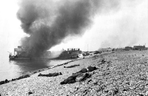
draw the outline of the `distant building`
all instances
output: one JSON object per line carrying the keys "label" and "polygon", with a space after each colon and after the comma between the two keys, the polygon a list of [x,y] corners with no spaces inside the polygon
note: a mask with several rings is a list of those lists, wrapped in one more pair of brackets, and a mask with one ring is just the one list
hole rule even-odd
{"label": "distant building", "polygon": [[59,59],[72,59],[79,58],[79,54],[83,53],[82,52],[78,47],[78,49],[72,48],[73,49],[68,49],[63,51],[58,58]]}
{"label": "distant building", "polygon": [[145,45],[142,46],[140,45],[136,46],[134,46],[133,49],[136,50],[146,50],[146,49]]}
{"label": "distant building", "polygon": [[101,52],[111,52],[112,50],[112,48],[108,47],[110,48],[102,48],[97,51]]}

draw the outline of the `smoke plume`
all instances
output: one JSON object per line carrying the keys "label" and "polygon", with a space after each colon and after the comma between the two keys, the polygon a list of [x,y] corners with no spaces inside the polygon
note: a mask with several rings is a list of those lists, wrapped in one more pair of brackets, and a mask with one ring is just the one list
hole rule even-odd
{"label": "smoke plume", "polygon": [[20,8],[17,14],[18,17],[21,21],[21,26],[25,33],[27,33],[29,36],[22,39],[22,45],[27,53],[27,56],[34,57],[39,57],[43,55],[45,51],[56,45],[62,42],[63,39],[69,35],[76,35],[83,34],[84,30],[91,24],[91,18],[97,11],[98,6],[100,1],[98,0],[61,0],[63,1],[55,0],[23,0],[20,4]]}

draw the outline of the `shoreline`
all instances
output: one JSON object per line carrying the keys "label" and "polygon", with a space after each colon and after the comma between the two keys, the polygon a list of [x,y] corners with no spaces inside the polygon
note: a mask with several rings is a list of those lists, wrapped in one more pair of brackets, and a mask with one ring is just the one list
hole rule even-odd
{"label": "shoreline", "polygon": [[74,59],[70,60],[66,62],[61,64],[57,64],[57,65],[45,68],[42,68],[31,72],[27,72],[27,73],[15,78],[13,78],[9,80],[7,79],[0,81],[0,85],[1,85],[15,81],[22,79],[27,78],[34,74],[44,71],[57,67],[65,65],[71,62],[73,62],[77,60],[80,60],[78,59]]}
{"label": "shoreline", "polygon": [[107,54],[95,55],[91,57],[89,57],[85,59],[78,59],[70,62],[66,64],[66,63],[61,64],[54,67],[49,70],[44,70],[35,74],[33,74],[28,78],[26,78],[12,82],[6,84],[0,85],[0,95],[3,96],[31,96],[29,95],[36,96],[148,96],[148,50],[144,50],[146,51],[120,51]]}
{"label": "shoreline", "polygon": [[[57,65],[45,68],[42,68],[31,72],[27,72],[27,73],[15,78],[9,79],[10,80],[7,79],[0,81],[0,85],[1,85],[15,81],[26,78],[28,78],[33,75],[40,72],[46,71],[50,69],[51,69],[65,65],[69,63],[74,62],[79,60],[91,58],[97,56],[99,55],[91,56],[90,54],[90,56],[86,56],[83,58],[71,59],[67,59],[68,61],[64,63],[58,64]],[[105,55],[106,54],[111,54],[109,53],[105,53],[103,54],[98,54],[101,56]],[[53,59],[53,60],[57,60],[56,59]],[[59,60],[61,59],[57,59],[58,60]],[[66,60],[65,58],[64,60]]]}

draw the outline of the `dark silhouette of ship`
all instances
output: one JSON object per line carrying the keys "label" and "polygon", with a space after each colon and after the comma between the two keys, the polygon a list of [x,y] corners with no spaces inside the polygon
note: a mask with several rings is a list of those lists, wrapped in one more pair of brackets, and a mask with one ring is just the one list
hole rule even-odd
{"label": "dark silhouette of ship", "polygon": [[13,56],[11,52],[9,55],[9,60],[28,60],[32,59],[28,56],[27,55],[27,54],[23,47],[21,46],[16,47],[18,48],[14,48],[14,51]]}

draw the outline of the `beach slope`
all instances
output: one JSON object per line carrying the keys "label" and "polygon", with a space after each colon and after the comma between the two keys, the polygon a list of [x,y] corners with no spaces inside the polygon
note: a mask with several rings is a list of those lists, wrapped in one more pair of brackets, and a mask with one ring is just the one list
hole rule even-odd
{"label": "beach slope", "polygon": [[78,60],[49,69],[44,70],[31,75],[29,77],[14,81],[12,81],[8,83],[0,85],[0,96],[148,96],[148,51],[146,50],[144,51],[128,51],[116,52],[112,53],[100,54],[87,58]]}

